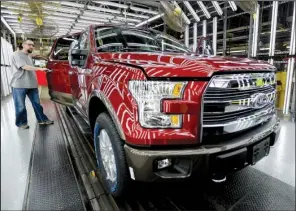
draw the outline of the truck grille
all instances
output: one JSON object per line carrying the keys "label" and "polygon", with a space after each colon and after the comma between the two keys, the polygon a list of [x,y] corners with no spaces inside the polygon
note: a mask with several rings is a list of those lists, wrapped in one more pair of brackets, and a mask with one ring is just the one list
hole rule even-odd
{"label": "truck grille", "polygon": [[276,80],[275,73],[266,73],[233,74],[214,76],[211,81],[205,92],[203,100],[204,105],[203,110],[203,135],[206,136],[210,134],[213,135],[227,134],[239,132],[253,127],[269,120],[275,113],[276,85]]}

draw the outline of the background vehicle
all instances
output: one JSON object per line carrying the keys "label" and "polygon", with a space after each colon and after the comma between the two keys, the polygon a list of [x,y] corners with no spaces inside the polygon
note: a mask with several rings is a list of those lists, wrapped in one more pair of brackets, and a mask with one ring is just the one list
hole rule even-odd
{"label": "background vehicle", "polygon": [[269,153],[269,149],[276,142],[279,129],[279,120],[275,115],[275,68],[268,63],[244,58],[236,58],[205,55],[197,55],[173,38],[148,30],[103,25],[105,26],[91,26],[80,34],[59,38],[53,46],[47,68],[51,70],[47,75],[50,96],[53,101],[69,106],[74,106],[88,123],[92,130],[94,138],[94,146],[99,167],[109,190],[113,196],[120,196],[129,185],[130,179],[140,181],[150,182],[163,179],[185,179],[197,172],[218,181],[223,181],[228,173],[255,163]]}

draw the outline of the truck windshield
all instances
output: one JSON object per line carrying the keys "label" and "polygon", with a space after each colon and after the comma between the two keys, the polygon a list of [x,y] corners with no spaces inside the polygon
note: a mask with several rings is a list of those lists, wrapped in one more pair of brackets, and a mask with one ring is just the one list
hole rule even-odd
{"label": "truck windshield", "polygon": [[149,52],[160,51],[164,52],[187,53],[192,53],[192,51],[184,45],[174,38],[167,35],[161,34],[151,30],[144,30],[132,28],[116,27],[100,27],[95,30],[96,43],[98,52],[121,52],[125,51],[132,52],[130,51],[143,52]]}

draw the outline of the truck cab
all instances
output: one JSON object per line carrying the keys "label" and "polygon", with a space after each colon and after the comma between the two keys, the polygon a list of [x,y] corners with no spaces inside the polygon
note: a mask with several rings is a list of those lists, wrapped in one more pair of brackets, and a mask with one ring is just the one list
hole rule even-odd
{"label": "truck cab", "polygon": [[131,181],[154,182],[160,180],[184,180],[193,176],[197,172],[216,181],[224,181],[228,174],[254,164],[269,154],[270,147],[276,143],[281,124],[275,113],[276,83],[275,67],[265,62],[246,58],[227,57],[207,55],[194,52],[174,38],[153,30],[114,25],[91,25],[83,32],[58,38],[53,46],[47,68],[51,70],[47,74],[49,93],[52,101],[75,108],[87,122],[92,131],[97,163],[109,192],[115,197],[124,194]]}

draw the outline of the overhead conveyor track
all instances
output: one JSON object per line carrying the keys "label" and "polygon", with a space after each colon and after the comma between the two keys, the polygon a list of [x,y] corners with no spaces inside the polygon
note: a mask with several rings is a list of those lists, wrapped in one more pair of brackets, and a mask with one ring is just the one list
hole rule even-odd
{"label": "overhead conveyor track", "polygon": [[[53,126],[48,127],[44,127],[37,126],[33,150],[31,173],[26,204],[27,209],[51,209],[94,210],[209,210],[248,210],[252,209],[261,210],[295,210],[295,188],[261,172],[253,168],[249,167],[229,177],[225,184],[216,184],[209,181],[199,180],[198,174],[192,181],[185,182],[146,184],[133,182],[131,188],[124,198],[114,200],[105,190],[102,184],[99,171],[96,167],[96,161],[94,152],[91,146],[92,140],[91,134],[87,125],[84,121],[78,114],[76,110],[51,103],[47,103],[45,108],[52,112],[51,117],[55,119],[58,123]],[[60,186],[58,187],[51,183],[55,180],[47,180],[52,177],[38,177],[38,168],[47,169],[51,176],[56,165],[56,171],[65,172],[69,174],[55,174],[55,178]],[[82,193],[80,199],[78,193]],[[55,150],[55,153],[49,153]],[[67,165],[73,165],[71,168]],[[70,196],[62,194],[69,194]]]}

